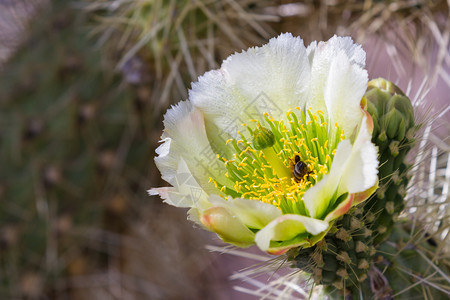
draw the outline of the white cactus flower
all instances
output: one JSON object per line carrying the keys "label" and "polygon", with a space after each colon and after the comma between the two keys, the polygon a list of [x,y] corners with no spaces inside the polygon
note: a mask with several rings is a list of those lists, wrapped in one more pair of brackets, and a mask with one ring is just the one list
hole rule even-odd
{"label": "white cactus flower", "polygon": [[169,109],[164,118],[165,130],[155,160],[164,180],[173,186],[151,189],[149,194],[159,194],[168,204],[190,208],[189,213],[191,219],[219,235],[225,242],[245,247],[256,243],[261,250],[280,255],[294,246],[310,247],[323,238],[335,220],[344,214],[353,206],[368,198],[378,188],[377,167],[377,148],[371,143],[372,119],[365,109],[366,103],[363,96],[367,88],[368,78],[365,67],[365,52],[348,37],[333,37],[326,42],[313,43],[306,48],[302,40],[289,34],[282,34],[265,45],[232,55],[224,61],[220,69],[207,72],[194,83],[189,93],[189,99]]}

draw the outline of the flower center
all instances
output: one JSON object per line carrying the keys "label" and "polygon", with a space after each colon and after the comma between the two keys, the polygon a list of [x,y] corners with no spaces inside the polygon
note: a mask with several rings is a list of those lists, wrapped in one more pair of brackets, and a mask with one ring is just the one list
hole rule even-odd
{"label": "flower center", "polygon": [[261,201],[277,206],[284,213],[307,214],[303,201],[303,196],[306,191],[328,173],[338,144],[344,137],[344,133],[337,124],[330,126],[325,122],[323,114],[320,110],[313,114],[310,109],[307,110],[308,118],[300,108],[295,108],[299,112],[289,111],[286,115],[287,124],[284,120],[276,120],[265,113],[265,124],[261,124],[255,120],[256,128],[243,123],[253,140],[249,142],[242,132],[238,132],[241,139],[231,139],[226,142],[234,148],[233,159],[217,156],[224,163],[227,170],[225,176],[234,182],[234,186],[226,186],[210,177],[210,179],[221,191],[227,195]]}

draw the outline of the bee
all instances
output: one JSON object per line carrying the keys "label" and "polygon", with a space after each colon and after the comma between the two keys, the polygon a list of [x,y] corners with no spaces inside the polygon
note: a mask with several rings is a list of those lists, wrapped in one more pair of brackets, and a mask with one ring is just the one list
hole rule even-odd
{"label": "bee", "polygon": [[293,170],[293,175],[296,182],[301,182],[299,181],[303,180],[304,176],[310,173],[311,173],[308,168],[308,166],[305,162],[301,161],[300,156],[296,155],[295,158],[295,164]]}

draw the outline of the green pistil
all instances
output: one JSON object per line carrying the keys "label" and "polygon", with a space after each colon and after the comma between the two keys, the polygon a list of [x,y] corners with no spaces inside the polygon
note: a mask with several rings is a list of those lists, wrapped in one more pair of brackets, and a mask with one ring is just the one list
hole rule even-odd
{"label": "green pistil", "polygon": [[271,146],[270,148],[266,148],[262,150],[266,159],[270,164],[272,166],[273,170],[278,177],[279,178],[290,178],[291,176],[291,172],[282,161],[275,152]]}

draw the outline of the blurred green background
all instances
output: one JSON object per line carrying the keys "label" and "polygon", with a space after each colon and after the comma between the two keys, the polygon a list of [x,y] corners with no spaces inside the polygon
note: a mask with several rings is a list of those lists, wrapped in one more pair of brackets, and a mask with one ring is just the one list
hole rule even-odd
{"label": "blurred green background", "polygon": [[[162,129],[162,115],[170,105],[186,98],[190,83],[207,70],[219,67],[222,60],[236,51],[265,43],[269,38],[286,31],[302,36],[306,44],[313,40],[324,40],[335,34],[351,34],[367,51],[370,78],[380,76],[398,78],[405,87],[410,80],[416,87],[425,75],[432,86],[444,86],[435,95],[437,106],[445,106],[449,83],[448,38],[449,34],[448,3],[444,1],[255,1],[248,0],[198,1],[112,1],[43,1],[0,1],[0,299],[247,299],[251,296],[233,292],[228,276],[246,265],[245,260],[208,253],[205,244],[220,244],[215,237],[195,228],[185,220],[185,213],[161,203],[160,198],[147,196],[146,189],[164,185],[152,160]],[[392,59],[402,57],[403,65],[379,64],[378,53],[384,53]],[[448,127],[448,113],[440,127]]]}

